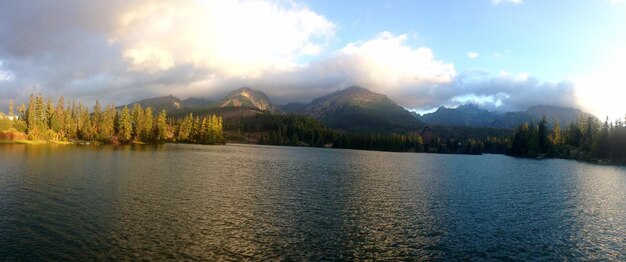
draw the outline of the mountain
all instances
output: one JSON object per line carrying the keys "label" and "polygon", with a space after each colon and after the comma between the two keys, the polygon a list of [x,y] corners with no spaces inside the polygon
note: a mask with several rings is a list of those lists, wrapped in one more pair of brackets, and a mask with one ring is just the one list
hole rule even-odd
{"label": "mountain", "polygon": [[372,92],[367,89],[358,86],[354,86],[313,100],[303,111],[304,114],[312,116],[330,128],[353,132],[374,133],[382,133],[407,132],[416,131],[424,125],[420,120],[416,118],[408,111],[391,100],[386,96]]}
{"label": "mountain", "polygon": [[[158,97],[146,99],[132,103],[127,105],[130,110],[135,104],[139,104],[143,108],[150,106],[155,112],[161,111],[163,109],[167,110],[168,112],[174,110],[181,109],[183,106],[183,102],[179,99],[171,95],[166,96]],[[124,107],[122,106],[117,108],[120,109]]]}
{"label": "mountain", "polygon": [[568,108],[552,106],[540,105],[542,106],[534,106],[529,108],[526,113],[532,116],[536,119],[540,119],[544,116],[552,122],[557,121],[562,125],[565,125],[578,120],[580,117],[584,118],[591,117],[595,118],[595,116],[591,114],[582,111],[582,110],[575,108]]}
{"label": "mountain", "polygon": [[453,126],[487,127],[512,129],[523,123],[539,122],[545,116],[550,126],[557,120],[562,126],[578,120],[579,118],[596,117],[575,108],[570,108],[542,105],[530,107],[525,111],[516,111],[500,114],[482,109],[477,106],[472,104],[468,104],[453,108],[440,107],[437,111],[418,117],[423,121],[430,125]]}
{"label": "mountain", "polygon": [[492,126],[493,122],[500,116],[497,114],[480,108],[473,104],[466,104],[468,105],[463,105],[456,108],[452,108],[440,107],[437,111],[421,116],[421,120],[431,125],[460,126],[466,126],[487,127]]}
{"label": "mountain", "polygon": [[223,99],[216,103],[215,105],[220,108],[240,107],[244,107],[253,109],[265,112],[274,113],[282,113],[282,110],[278,107],[270,103],[270,101],[266,94],[260,91],[255,90],[248,87],[244,87],[231,92]]}
{"label": "mountain", "polygon": [[545,117],[551,127],[555,121],[558,121],[561,126],[568,125],[569,123],[577,121],[581,118],[585,119],[589,117],[597,118],[593,115],[582,111],[582,110],[575,108],[550,106],[546,105],[540,105],[536,106],[532,106],[523,112],[509,112],[500,117],[494,122],[494,126],[504,128],[514,128],[525,122],[539,122],[545,115]]}
{"label": "mountain", "polygon": [[214,102],[215,101],[203,98],[189,98],[182,101],[182,103],[183,107],[190,108],[195,108],[206,107],[212,105]]}

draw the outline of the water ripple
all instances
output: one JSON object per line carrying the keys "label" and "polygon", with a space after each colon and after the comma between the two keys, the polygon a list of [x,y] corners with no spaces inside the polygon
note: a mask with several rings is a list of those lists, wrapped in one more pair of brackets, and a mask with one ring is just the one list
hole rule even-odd
{"label": "water ripple", "polygon": [[599,166],[561,160],[536,161],[492,155],[472,156],[409,154],[283,147],[174,145],[119,147],[58,147],[11,145],[0,145],[0,250],[0,260],[371,260],[626,260],[626,168]]}

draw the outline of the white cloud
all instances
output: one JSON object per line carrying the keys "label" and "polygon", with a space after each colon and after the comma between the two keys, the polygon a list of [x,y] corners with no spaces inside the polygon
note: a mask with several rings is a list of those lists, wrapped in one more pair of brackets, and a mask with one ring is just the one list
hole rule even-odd
{"label": "white cloud", "polygon": [[124,55],[130,62],[133,69],[151,72],[158,70],[166,70],[177,65],[192,64],[193,66],[207,68],[229,76],[259,76],[266,70],[286,69],[295,66],[299,57],[318,54],[335,31],[335,25],[322,16],[305,7],[274,1],[235,1],[231,0],[209,1],[198,1],[186,0],[172,2],[153,1],[133,6],[118,18],[118,26],[111,38],[111,42],[122,45],[125,50]]}
{"label": "white cloud", "polygon": [[407,35],[402,35],[396,36],[389,32],[382,32],[375,38],[367,41],[354,43],[349,44],[338,52],[337,58],[345,62],[351,62],[355,65],[353,69],[360,79],[369,79],[387,87],[426,84],[437,84],[451,82],[455,75],[455,70],[453,64],[435,60],[434,55],[431,49],[425,47],[415,48],[405,45]]}
{"label": "white cloud", "polygon": [[434,55],[431,49],[424,47],[414,48],[406,44],[407,35],[395,35],[389,32],[382,32],[372,39],[350,43],[335,53],[329,58],[317,61],[300,71],[307,71],[316,77],[310,80],[326,84],[330,88],[338,88],[356,84],[369,88],[373,91],[385,94],[397,101],[408,106],[418,105],[425,98],[423,92],[437,86],[451,83],[455,77],[455,69],[453,64],[435,59]]}
{"label": "white cloud", "polygon": [[479,57],[479,53],[477,52],[467,52],[466,54],[468,58],[473,59],[477,58]]}
{"label": "white cloud", "polygon": [[[523,3],[524,0],[491,0],[492,4],[497,5],[501,4],[502,3],[506,3],[519,4]],[[616,0],[612,0],[614,1]]]}

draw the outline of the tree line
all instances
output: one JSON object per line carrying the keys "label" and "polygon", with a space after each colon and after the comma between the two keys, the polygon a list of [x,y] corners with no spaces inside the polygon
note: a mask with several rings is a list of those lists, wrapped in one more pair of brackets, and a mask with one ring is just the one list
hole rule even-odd
{"label": "tree line", "polygon": [[327,128],[318,121],[308,116],[296,115],[282,115],[261,114],[251,117],[243,117],[230,119],[224,127],[229,140],[245,143],[256,143],[266,145],[306,146],[315,147],[326,147],[350,149],[408,152],[454,153],[459,154],[506,153],[510,142],[510,131],[495,130],[487,130],[480,128],[456,128],[452,130],[448,128],[436,127],[436,131],[447,135],[458,134],[445,139],[441,138],[424,141],[419,132],[383,134],[362,134],[341,132]]}
{"label": "tree line", "polygon": [[562,129],[558,122],[554,123],[553,128],[549,129],[545,117],[537,124],[533,123],[525,123],[519,126],[515,132],[511,147],[510,154],[516,156],[531,156],[529,157],[541,156],[565,158],[570,158],[582,160],[597,160],[622,163],[626,163],[626,119],[609,122],[608,117],[602,124],[594,117],[582,118],[575,122],[570,123],[566,128]]}
{"label": "tree line", "polygon": [[202,116],[195,116],[191,113],[177,118],[168,117],[166,109],[155,113],[151,107],[143,107],[139,104],[117,108],[113,105],[103,106],[97,101],[91,109],[76,101],[68,102],[62,96],[55,105],[50,98],[45,99],[42,95],[31,95],[28,105],[23,104],[16,109],[11,100],[7,116],[0,112],[0,140],[24,139],[54,141],[98,141],[108,143],[122,143],[144,142],[148,143],[175,142],[209,144],[222,144],[226,141],[272,145],[304,146],[386,151],[470,154],[495,153],[529,157],[553,157],[626,163],[626,119],[602,123],[594,117],[582,118],[562,129],[557,121],[550,128],[545,117],[537,123],[525,123],[512,130],[475,127],[452,127],[438,126],[432,127],[437,136],[426,139],[417,131],[399,134],[360,134],[343,132],[327,128],[318,121],[308,116],[261,114],[249,117],[231,118],[225,124],[220,116],[207,114]]}
{"label": "tree line", "polygon": [[103,106],[97,101],[91,110],[80,102],[66,102],[64,97],[60,97],[55,105],[50,98],[45,99],[41,94],[30,96],[28,105],[23,104],[15,110],[13,101],[10,102],[8,115],[0,113],[0,131],[4,134],[2,138],[23,138],[36,141],[42,140],[49,141],[97,141],[107,143],[124,143],[143,142],[147,143],[176,142],[211,144],[224,143],[221,117],[212,115],[201,118],[189,114],[182,119],[168,119],[166,109],[155,113],[151,107],[142,108],[141,104],[134,104],[130,110],[127,105],[120,109],[112,105]]}

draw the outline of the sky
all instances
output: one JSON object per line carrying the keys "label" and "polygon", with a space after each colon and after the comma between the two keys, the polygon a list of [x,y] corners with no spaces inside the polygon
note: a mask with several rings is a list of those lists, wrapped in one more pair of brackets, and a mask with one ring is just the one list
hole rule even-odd
{"label": "sky", "polygon": [[541,104],[576,107],[603,117],[615,119],[626,115],[626,0],[447,0],[443,1],[397,0],[392,1],[272,0],[245,1],[229,0],[130,1],[124,0],[54,1],[0,0],[0,111],[5,111],[10,99],[24,103],[31,93],[80,100],[87,104],[98,101],[120,105],[146,98],[172,94],[180,98],[199,97],[218,99],[229,91],[245,86],[265,91],[274,103],[309,102],[314,98],[354,85],[359,85],[388,96],[403,107],[420,112],[428,112],[440,106],[452,107],[467,103],[475,103],[486,109],[500,111],[524,110],[529,106]]}

